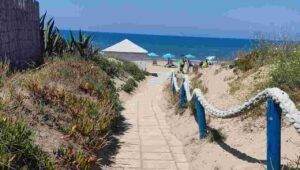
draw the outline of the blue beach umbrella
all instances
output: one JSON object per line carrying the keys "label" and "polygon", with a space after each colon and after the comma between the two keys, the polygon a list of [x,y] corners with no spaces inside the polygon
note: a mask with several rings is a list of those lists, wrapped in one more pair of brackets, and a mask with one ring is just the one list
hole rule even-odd
{"label": "blue beach umbrella", "polygon": [[156,55],[158,54],[151,52],[153,53],[148,53],[148,56],[151,57],[156,58],[154,57],[159,57],[159,55]]}
{"label": "blue beach umbrella", "polygon": [[162,56],[164,59],[170,59],[175,58],[175,55],[168,53]]}
{"label": "blue beach umbrella", "polygon": [[185,58],[189,59],[193,59],[196,58],[196,57],[190,54],[186,54],[188,55],[185,55]]}

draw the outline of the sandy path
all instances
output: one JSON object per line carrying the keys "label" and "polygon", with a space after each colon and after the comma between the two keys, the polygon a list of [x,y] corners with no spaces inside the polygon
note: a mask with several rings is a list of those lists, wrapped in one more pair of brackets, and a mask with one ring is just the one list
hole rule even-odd
{"label": "sandy path", "polygon": [[159,107],[159,103],[162,99],[163,95],[163,85],[169,75],[169,71],[160,73],[158,77],[149,77],[136,92],[135,94],[125,101],[125,111],[121,113],[126,119],[126,123],[128,124],[128,128],[122,136],[118,137],[120,142],[120,148],[113,160],[114,163],[109,167],[104,169],[115,169],[113,170],[130,169],[180,169],[184,170],[189,169],[189,165],[183,151],[183,145],[176,137],[171,134],[169,126],[166,121],[166,113]]}

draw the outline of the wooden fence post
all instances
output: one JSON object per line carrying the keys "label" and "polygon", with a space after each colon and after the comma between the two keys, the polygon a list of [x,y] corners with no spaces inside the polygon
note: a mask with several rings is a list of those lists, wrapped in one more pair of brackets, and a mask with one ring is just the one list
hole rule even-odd
{"label": "wooden fence post", "polygon": [[186,101],[186,92],[184,86],[184,81],[186,80],[183,80],[182,85],[180,91],[180,108],[183,109],[184,109]]}
{"label": "wooden fence post", "polygon": [[267,170],[280,170],[281,160],[281,115],[282,111],[278,104],[274,102],[270,97],[267,101]]}
{"label": "wooden fence post", "polygon": [[206,119],[205,114],[205,110],[200,102],[196,96],[192,97],[194,98],[195,105],[197,114],[196,115],[199,128],[200,135],[200,139],[206,138],[205,137],[207,132]]}

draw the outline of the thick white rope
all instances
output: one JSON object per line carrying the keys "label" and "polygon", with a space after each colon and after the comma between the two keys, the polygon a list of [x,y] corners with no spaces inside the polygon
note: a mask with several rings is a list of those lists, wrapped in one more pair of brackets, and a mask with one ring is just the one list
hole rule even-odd
{"label": "thick white rope", "polygon": [[[300,134],[300,111],[296,107],[294,103],[289,97],[287,93],[278,88],[268,88],[261,92],[257,94],[257,95],[241,105],[232,109],[226,111],[220,110],[215,107],[208,102],[200,89],[194,89],[191,94],[190,80],[187,75],[186,75],[182,84],[181,87],[183,86],[186,92],[186,97],[188,101],[192,100],[193,96],[197,97],[197,98],[204,108],[210,115],[221,118],[228,118],[237,116],[243,113],[248,110],[252,109],[257,106],[262,102],[266,101],[269,98],[273,99],[277,103],[278,103],[282,111]],[[180,90],[177,83],[177,79],[174,71],[171,76],[172,81],[172,85],[174,85],[176,91]]]}

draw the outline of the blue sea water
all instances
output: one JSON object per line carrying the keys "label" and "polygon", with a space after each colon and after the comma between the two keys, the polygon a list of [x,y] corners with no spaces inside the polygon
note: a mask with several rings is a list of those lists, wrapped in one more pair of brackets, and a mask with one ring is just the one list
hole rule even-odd
{"label": "blue sea water", "polygon": [[[249,51],[258,43],[255,40],[247,39],[216,38],[193,37],[173,36],[149,35],[130,34],[120,33],[113,33],[91,32],[84,32],[87,34],[91,34],[94,36],[93,43],[97,48],[104,49],[121,41],[127,38],[148,51],[153,52],[161,56],[167,53],[171,53],[177,56],[184,54],[191,54],[198,57],[196,59],[203,59],[207,56],[215,56],[219,59],[234,59],[235,55],[238,50]],[[63,36],[68,39],[69,37],[69,31],[61,31]],[[77,34],[77,32],[74,33]]]}

